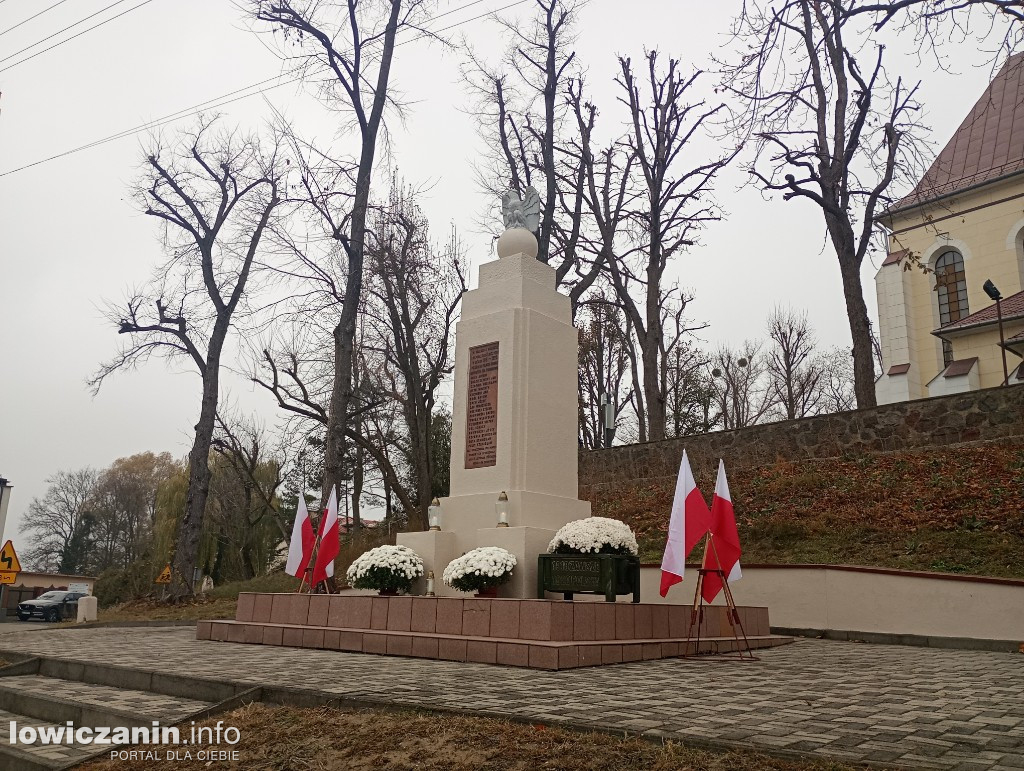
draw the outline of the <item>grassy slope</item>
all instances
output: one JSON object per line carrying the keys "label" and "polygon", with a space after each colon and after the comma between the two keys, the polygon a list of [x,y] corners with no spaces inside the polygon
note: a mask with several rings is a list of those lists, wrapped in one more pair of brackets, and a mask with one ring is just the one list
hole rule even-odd
{"label": "grassy slope", "polygon": [[[797,771],[848,771],[854,767],[823,759],[780,759],[749,751],[716,752],[674,744],[657,745],[638,738],[579,732],[482,718],[460,717],[408,711],[351,711],[331,709],[301,709],[252,704],[205,722],[207,726],[219,720],[240,730],[241,741],[233,747],[222,744],[212,749],[238,749],[241,767],[255,771],[277,771],[281,769],[320,769],[324,771],[396,771],[414,768],[424,771],[531,771],[545,768],[566,771]],[[99,760],[82,767],[91,771],[147,771],[155,766],[151,760]],[[175,769],[203,769],[211,766],[207,761],[174,762]],[[192,746],[178,749],[196,751],[207,747]]]}
{"label": "grassy slope", "polygon": [[[98,622],[145,621],[191,621],[206,619],[234,618],[239,592],[294,592],[298,585],[298,580],[279,571],[247,580],[228,583],[215,587],[206,597],[183,603],[169,604],[150,597],[134,600],[98,610]],[[344,541],[336,566],[336,577],[343,578],[348,565],[364,551],[389,541],[390,537],[386,532],[380,533],[370,530]]]}
{"label": "grassy slope", "polygon": [[[854,458],[785,463],[730,473],[730,483],[746,562],[852,564],[1024,578],[1024,449],[1010,443]],[[667,479],[655,483],[630,484],[594,503],[594,514],[624,519],[636,530],[644,559],[660,560],[675,480]],[[714,479],[697,480],[706,494],[713,489]]]}

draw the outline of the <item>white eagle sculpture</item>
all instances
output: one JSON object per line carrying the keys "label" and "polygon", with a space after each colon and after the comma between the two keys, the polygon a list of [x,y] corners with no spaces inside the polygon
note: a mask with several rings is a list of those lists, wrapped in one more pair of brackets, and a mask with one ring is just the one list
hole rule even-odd
{"label": "white eagle sculpture", "polygon": [[507,190],[502,197],[502,211],[505,229],[523,228],[534,234],[539,230],[541,205],[539,193],[534,187],[530,186],[525,189],[523,199],[520,199],[514,190]]}

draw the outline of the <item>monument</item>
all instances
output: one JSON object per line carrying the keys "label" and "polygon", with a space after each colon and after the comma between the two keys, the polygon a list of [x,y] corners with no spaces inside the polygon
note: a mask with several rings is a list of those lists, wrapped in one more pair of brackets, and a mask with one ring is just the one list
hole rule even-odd
{"label": "monument", "polygon": [[[502,200],[506,229],[497,242],[498,259],[480,266],[479,287],[464,294],[456,341],[450,497],[441,500],[435,530],[398,534],[397,542],[414,550],[434,577],[435,596],[427,595],[422,578],[409,596],[240,592],[234,620],[199,620],[196,639],[392,655],[556,670],[739,649],[739,639],[726,633],[741,619],[747,648],[771,647],[792,640],[770,634],[767,608],[704,607],[696,623],[696,638],[691,640],[694,612],[688,605],[572,601],[536,598],[538,560],[561,525],[590,515],[590,503],[577,499],[577,385],[578,339],[567,298],[556,291],[555,270],[536,259],[539,197],[531,187],[522,200],[508,192]],[[471,597],[447,586],[439,579],[450,560],[480,546],[499,546],[515,554],[517,563],[510,582],[501,586],[499,598]]]}
{"label": "monument", "polygon": [[[497,240],[498,259],[480,266],[478,288],[464,293],[456,337],[451,455],[450,496],[440,501],[439,530],[399,534],[397,542],[415,550],[438,579],[450,560],[478,546],[501,546],[516,555],[517,565],[511,581],[500,588],[501,597],[535,597],[537,560],[561,525],[590,515],[590,502],[578,500],[578,333],[573,325],[569,299],[556,290],[555,269],[537,260],[538,246],[534,233],[539,223],[540,199],[535,189],[529,187],[521,201],[511,190],[501,199],[506,230]],[[496,506],[502,493],[507,495],[507,526],[499,526]],[[434,587],[439,594],[459,595],[437,579]]]}

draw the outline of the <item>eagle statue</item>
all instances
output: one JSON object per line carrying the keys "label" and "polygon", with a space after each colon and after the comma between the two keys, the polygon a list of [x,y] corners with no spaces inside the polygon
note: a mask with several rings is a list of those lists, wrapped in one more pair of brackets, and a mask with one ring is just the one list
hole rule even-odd
{"label": "eagle statue", "polygon": [[530,186],[525,189],[522,200],[512,188],[502,195],[502,211],[505,229],[523,228],[535,234],[539,230],[541,203],[539,194],[534,187]]}

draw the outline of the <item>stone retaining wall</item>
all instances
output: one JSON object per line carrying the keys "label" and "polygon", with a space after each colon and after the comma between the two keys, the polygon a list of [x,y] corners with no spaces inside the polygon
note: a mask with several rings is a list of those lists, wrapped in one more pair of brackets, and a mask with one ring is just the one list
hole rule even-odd
{"label": "stone retaining wall", "polygon": [[687,450],[698,481],[712,482],[719,457],[724,459],[730,470],[780,462],[871,454],[977,442],[1024,438],[1024,384],[960,394],[891,404],[872,408],[692,436],[684,438],[579,452],[580,499],[593,501],[597,495],[620,484],[650,479],[675,478],[683,448]]}

